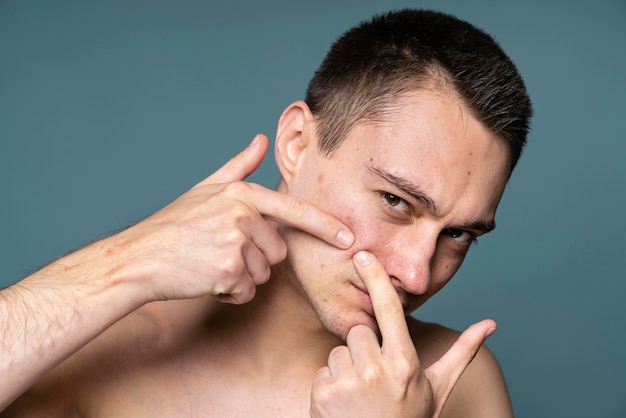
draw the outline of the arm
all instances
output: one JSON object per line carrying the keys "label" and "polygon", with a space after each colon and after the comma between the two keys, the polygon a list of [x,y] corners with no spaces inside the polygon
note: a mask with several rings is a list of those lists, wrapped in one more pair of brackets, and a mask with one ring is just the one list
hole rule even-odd
{"label": "arm", "polygon": [[152,301],[195,298],[211,294],[223,302],[244,303],[254,298],[256,286],[268,280],[271,266],[283,260],[286,255],[286,246],[271,220],[301,229],[340,248],[348,248],[355,238],[340,221],[305,201],[266,189],[258,185],[243,182],[261,163],[268,147],[267,137],[257,136],[251,145],[216,172],[166,207],[145,220],[118,234],[98,242],[60,259],[17,284],[0,292],[0,411],[37,380],[113,324],[134,310]]}
{"label": "arm", "polygon": [[4,409],[8,404],[43,375],[121,318],[143,304],[139,294],[129,283],[115,280],[115,263],[107,254],[107,249],[113,239],[106,239],[60,259],[20,282],[0,292],[0,410]]}

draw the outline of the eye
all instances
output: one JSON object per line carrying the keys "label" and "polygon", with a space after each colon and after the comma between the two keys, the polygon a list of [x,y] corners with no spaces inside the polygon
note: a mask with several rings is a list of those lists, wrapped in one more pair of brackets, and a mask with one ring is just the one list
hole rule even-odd
{"label": "eye", "polygon": [[402,198],[394,194],[387,192],[380,191],[380,195],[382,199],[384,207],[388,213],[392,216],[397,217],[401,216],[403,219],[410,215],[412,211],[412,209],[408,202]]}
{"label": "eye", "polygon": [[456,241],[460,243],[468,243],[472,242],[476,240],[476,236],[470,232],[459,229],[449,228],[445,230],[446,234]]}
{"label": "eye", "polygon": [[383,192],[383,197],[387,203],[391,206],[395,207],[405,202],[404,201],[403,199],[393,194],[385,192],[384,194]]}

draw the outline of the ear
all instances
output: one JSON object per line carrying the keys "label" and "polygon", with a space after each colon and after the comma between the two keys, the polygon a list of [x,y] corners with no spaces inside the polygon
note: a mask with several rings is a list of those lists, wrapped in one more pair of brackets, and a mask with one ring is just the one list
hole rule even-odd
{"label": "ear", "polygon": [[285,109],[279,120],[275,144],[275,159],[283,179],[287,186],[299,170],[302,161],[308,149],[316,146],[313,130],[313,116],[307,104],[302,101],[296,101]]}

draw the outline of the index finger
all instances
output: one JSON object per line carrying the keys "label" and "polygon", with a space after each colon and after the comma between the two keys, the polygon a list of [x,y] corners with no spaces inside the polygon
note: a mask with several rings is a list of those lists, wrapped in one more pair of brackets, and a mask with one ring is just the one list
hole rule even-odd
{"label": "index finger", "polygon": [[198,186],[214,183],[223,183],[243,180],[255,171],[261,164],[266,154],[269,144],[267,137],[262,134],[257,134],[249,145],[237,155],[233,157],[225,164],[215,172],[197,185]]}
{"label": "index finger", "polygon": [[252,188],[248,197],[253,201],[259,213],[267,219],[301,230],[321,239],[330,244],[342,249],[349,248],[354,242],[354,235],[347,226],[334,216],[324,211],[312,203],[298,197],[267,189],[259,185],[249,184]]}
{"label": "index finger", "polygon": [[358,251],[354,257],[354,263],[358,273],[366,286],[371,299],[375,315],[383,342],[383,353],[391,351],[400,351],[410,346],[413,353],[414,347],[409,333],[403,306],[398,294],[382,264],[370,253],[365,251]]}

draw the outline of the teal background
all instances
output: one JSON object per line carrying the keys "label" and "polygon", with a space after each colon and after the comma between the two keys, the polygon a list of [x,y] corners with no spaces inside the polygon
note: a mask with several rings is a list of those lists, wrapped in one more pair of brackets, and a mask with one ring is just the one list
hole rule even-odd
{"label": "teal background", "polygon": [[[488,343],[501,361],[518,417],[626,417],[625,312],[626,275],[623,270],[626,232],[624,101],[626,94],[626,1],[478,1],[233,1],[217,4],[199,1],[2,1],[0,10],[0,285],[7,285],[66,252],[137,221],[166,204],[220,166],[261,131],[273,138],[278,115],[291,101],[303,98],[305,85],[331,43],[344,30],[372,14],[401,6],[431,7],[456,14],[493,34],[522,70],[537,111],[528,145],[499,210],[497,231],[472,249],[463,268],[449,286],[415,314],[460,329],[486,316],[497,320],[500,328]],[[252,179],[272,188],[278,177],[270,156]]]}

